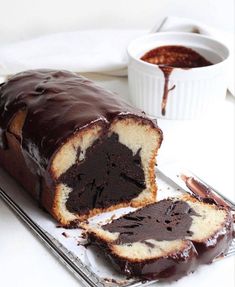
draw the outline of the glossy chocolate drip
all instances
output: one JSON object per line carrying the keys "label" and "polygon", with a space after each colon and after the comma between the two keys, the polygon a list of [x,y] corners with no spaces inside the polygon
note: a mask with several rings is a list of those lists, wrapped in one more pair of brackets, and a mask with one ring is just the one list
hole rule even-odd
{"label": "glossy chocolate drip", "polygon": [[166,108],[169,92],[174,89],[175,89],[175,85],[173,85],[169,90],[169,81],[170,75],[173,69],[172,67],[164,66],[159,66],[159,67],[162,71],[164,75],[165,80],[164,83],[164,90],[162,99],[161,110],[161,114],[165,116],[166,112]]}
{"label": "glossy chocolate drip", "polygon": [[139,241],[144,241],[150,239],[154,239],[159,241],[166,240],[171,240],[182,239],[192,235],[190,229],[192,222],[192,216],[198,215],[186,202],[182,201],[162,200],[156,204],[152,204],[144,208],[128,214],[120,218],[115,220],[111,223],[104,225],[102,229],[112,232],[119,232],[120,234],[117,240],[118,244],[127,243],[131,243]]}
{"label": "glossy chocolate drip", "polygon": [[27,114],[22,130],[22,143],[23,153],[30,168],[34,173],[41,174],[45,171],[51,158],[54,153],[75,131],[91,125],[96,122],[102,123],[104,127],[108,127],[114,118],[128,114],[134,117],[140,117],[146,120],[144,114],[131,106],[117,96],[97,86],[92,82],[76,74],[67,71],[45,70],[33,70],[20,73],[12,77],[4,84],[0,88],[0,146],[7,149],[7,144],[5,140],[5,133],[8,129],[12,119],[19,110],[25,110]]}
{"label": "glossy chocolate drip", "polygon": [[132,151],[124,145],[118,142],[118,134],[112,134],[111,137],[97,140],[92,146],[87,149],[86,154],[86,160],[75,164],[71,167],[60,177],[60,181],[73,189],[69,195],[66,205],[67,209],[71,212],[79,212],[79,214],[85,214],[94,208],[106,208],[114,204],[127,202],[136,197],[145,189],[145,178],[141,163],[141,159],[139,154],[140,150],[134,155]]}
{"label": "glossy chocolate drip", "polygon": [[169,46],[162,46],[151,50],[142,56],[140,60],[153,64],[158,65],[163,72],[165,81],[164,86],[162,102],[161,112],[164,117],[166,110],[166,106],[168,98],[169,92],[175,88],[175,84],[170,88],[168,87],[170,75],[174,68],[178,68],[187,69],[208,66],[213,64],[207,60],[201,55],[192,49],[182,46],[171,45]]}

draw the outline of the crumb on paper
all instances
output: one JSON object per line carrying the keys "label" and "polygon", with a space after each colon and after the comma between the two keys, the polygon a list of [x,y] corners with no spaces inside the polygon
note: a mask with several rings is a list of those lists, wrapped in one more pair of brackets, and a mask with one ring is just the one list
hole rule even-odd
{"label": "crumb on paper", "polygon": [[124,280],[119,280],[112,278],[103,278],[103,279],[106,283],[117,284],[119,285],[117,286],[121,286],[128,283],[130,281],[123,279]]}
{"label": "crumb on paper", "polygon": [[79,237],[79,238],[87,240],[87,233],[86,232],[82,232],[80,236]]}
{"label": "crumb on paper", "polygon": [[[116,218],[116,214],[114,214],[109,218],[108,218],[103,222],[106,224],[111,222]],[[101,226],[102,226],[102,225],[101,224]]]}
{"label": "crumb on paper", "polygon": [[81,246],[87,249],[91,244],[90,242],[84,242],[86,243],[82,242],[79,242],[78,240],[77,245],[77,246]]}
{"label": "crumb on paper", "polygon": [[62,232],[62,235],[67,238],[70,236],[65,232]]}
{"label": "crumb on paper", "polygon": [[61,225],[56,225],[56,228],[63,228],[63,226]]}
{"label": "crumb on paper", "polygon": [[115,216],[117,215],[113,214],[110,219],[111,221],[115,219],[117,217]]}
{"label": "crumb on paper", "polygon": [[196,27],[194,27],[193,29],[192,27],[191,33],[200,34],[201,34],[200,30]]}

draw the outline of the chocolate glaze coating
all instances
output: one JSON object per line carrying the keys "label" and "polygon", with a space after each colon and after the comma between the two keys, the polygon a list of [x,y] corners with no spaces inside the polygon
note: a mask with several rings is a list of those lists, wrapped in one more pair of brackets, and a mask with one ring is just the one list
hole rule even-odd
{"label": "chocolate glaze coating", "polygon": [[131,276],[140,277],[146,280],[152,280],[157,279],[167,281],[172,281],[177,280],[189,273],[195,271],[198,265],[197,258],[197,253],[193,245],[189,244],[187,249],[184,253],[176,252],[173,258],[168,257],[168,256],[157,259],[150,259],[140,262],[130,262],[127,264],[123,262],[119,258],[115,258],[118,260],[113,259],[113,263],[119,265],[120,271],[124,272],[127,275]]}
{"label": "chocolate glaze coating", "polygon": [[54,153],[73,133],[90,125],[96,122],[102,123],[107,128],[115,118],[128,115],[146,120],[154,125],[156,124],[145,117],[144,113],[133,107],[112,93],[102,88],[97,86],[89,80],[74,73],[66,71],[48,70],[32,70],[20,73],[12,77],[4,84],[0,86],[0,147],[7,148],[7,144],[5,134],[16,112],[20,110],[25,110],[27,114],[22,130],[22,146],[24,155],[28,165],[33,173],[39,174],[43,174],[47,168],[51,158]]}
{"label": "chocolate glaze coating", "polygon": [[101,239],[96,237],[91,233],[89,236],[89,242],[97,246],[102,250],[104,254],[112,263],[115,269],[121,273],[126,275],[129,277],[138,277],[144,280],[152,280],[157,279],[167,281],[172,281],[177,280],[189,273],[195,271],[199,263],[197,259],[197,252],[193,244],[188,242],[184,252],[176,252],[173,257],[167,256],[155,259],[148,259],[140,261],[136,260],[128,261],[124,258],[120,257],[110,249],[106,242]]}

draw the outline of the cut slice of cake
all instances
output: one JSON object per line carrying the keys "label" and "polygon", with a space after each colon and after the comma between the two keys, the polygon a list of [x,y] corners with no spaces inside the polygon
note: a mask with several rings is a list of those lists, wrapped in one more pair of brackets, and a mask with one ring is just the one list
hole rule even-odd
{"label": "cut slice of cake", "polygon": [[227,209],[201,202],[191,197],[187,197],[166,199],[144,207],[114,220],[110,223],[101,226],[97,225],[85,224],[83,226],[87,232],[87,235],[90,242],[100,247],[111,261],[116,269],[129,276],[135,276],[147,279],[160,279],[175,280],[195,270],[199,263],[210,263],[217,256],[226,251],[232,239],[232,219],[230,213]]}

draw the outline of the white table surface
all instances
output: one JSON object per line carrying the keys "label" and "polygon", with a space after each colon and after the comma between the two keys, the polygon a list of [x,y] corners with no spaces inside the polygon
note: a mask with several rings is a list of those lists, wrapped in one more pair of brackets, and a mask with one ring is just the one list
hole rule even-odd
{"label": "white table surface", "polygon": [[[235,188],[234,178],[235,170],[235,155],[234,151],[235,141],[235,99],[230,94],[221,106],[220,111],[203,120],[179,122],[160,120],[158,122],[164,133],[164,141],[159,154],[159,164],[163,164],[173,160],[181,160],[185,166],[189,167],[208,182],[230,198],[235,200],[235,196],[234,192]],[[0,286],[10,286],[25,287],[32,286],[36,287],[43,286],[55,286],[59,287],[66,286],[80,286],[79,282],[70,273],[48,250],[43,244],[15,214],[0,199]],[[205,274],[205,280],[200,283],[200,287],[207,287],[213,284],[213,287],[225,286],[227,287],[234,286],[235,279],[234,268],[234,257],[219,261],[214,266],[213,278],[208,278],[206,271]],[[127,78],[106,77],[92,74],[88,76],[100,83],[125,97],[128,97]],[[179,287],[184,286],[183,278],[172,286]]]}

